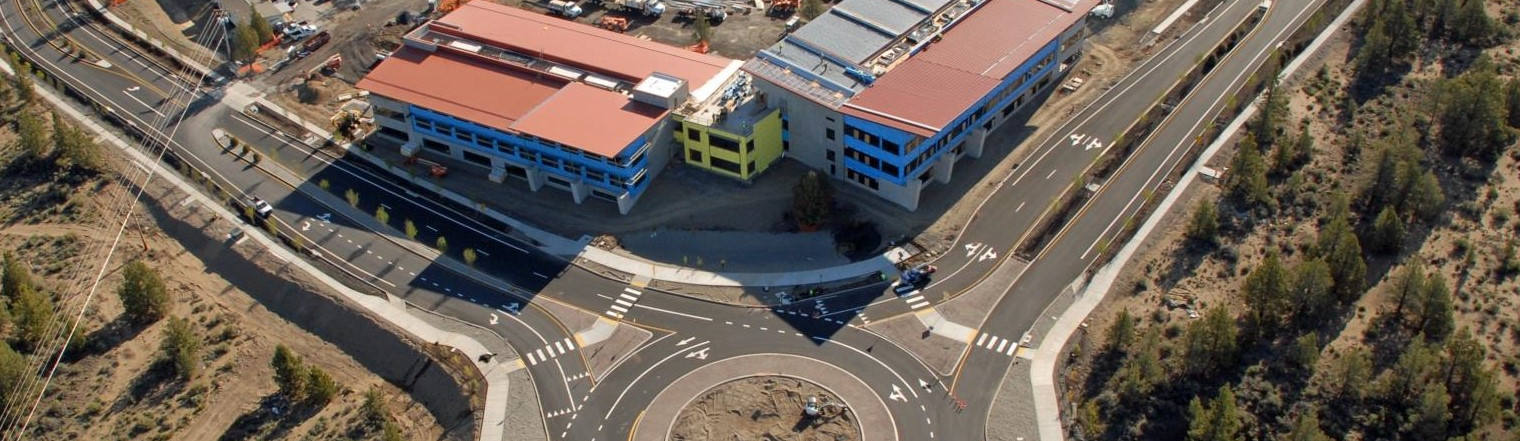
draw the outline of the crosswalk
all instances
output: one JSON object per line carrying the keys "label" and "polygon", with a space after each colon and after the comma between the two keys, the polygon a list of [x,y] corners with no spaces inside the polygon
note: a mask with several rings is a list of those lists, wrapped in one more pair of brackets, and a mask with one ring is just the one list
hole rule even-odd
{"label": "crosswalk", "polygon": [[527,353],[525,357],[528,361],[530,366],[555,358],[577,349],[573,341],[569,337],[560,341],[556,341],[551,344]]}
{"label": "crosswalk", "polygon": [[903,297],[904,300],[912,310],[916,310],[930,306],[929,301],[923,296],[923,292],[920,290],[915,290]]}
{"label": "crosswalk", "polygon": [[1010,356],[1014,354],[1019,346],[1018,342],[1011,341],[1010,339],[1000,337],[985,333],[981,333],[974,342],[975,346],[995,352]]}
{"label": "crosswalk", "polygon": [[608,310],[604,312],[607,316],[612,317],[620,320],[638,300],[642,293],[638,290],[633,289],[629,287],[625,287],[621,293],[614,300],[614,304],[610,305]]}

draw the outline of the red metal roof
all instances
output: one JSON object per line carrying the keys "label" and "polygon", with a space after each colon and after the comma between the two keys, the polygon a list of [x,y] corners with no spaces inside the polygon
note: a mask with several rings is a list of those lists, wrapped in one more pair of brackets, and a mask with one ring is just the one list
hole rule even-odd
{"label": "red metal roof", "polygon": [[656,71],[685,79],[691,91],[700,87],[732,62],[728,59],[653,42],[560,18],[486,1],[474,1],[466,4],[436,21],[446,26],[434,26],[433,30],[480,40],[524,53],[618,76],[625,80],[636,82]]}
{"label": "red metal roof", "polygon": [[667,112],[665,109],[632,100],[623,95],[580,83],[570,83],[513,124],[513,129],[566,145],[575,147],[609,158],[614,157],[660,121]]}
{"label": "red metal roof", "polygon": [[405,46],[377,66],[355,86],[375,94],[410,103],[501,130],[511,130],[511,125],[562,87],[566,82],[552,76],[529,73],[462,55],[449,54],[445,50],[434,53]]}
{"label": "red metal roof", "polygon": [[989,92],[1007,75],[1081,18],[1095,5],[1097,0],[1079,0],[1075,9],[1070,12],[1038,0],[986,0],[984,4],[947,31],[940,41],[932,43],[881,77],[869,87],[852,98],[841,110],[853,116],[874,115],[873,121],[885,119],[887,124],[915,134],[926,130],[925,125],[939,131],[966,111]]}

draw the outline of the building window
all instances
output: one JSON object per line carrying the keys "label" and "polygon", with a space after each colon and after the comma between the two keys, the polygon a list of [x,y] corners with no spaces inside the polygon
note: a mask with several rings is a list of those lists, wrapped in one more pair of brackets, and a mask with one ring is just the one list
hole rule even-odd
{"label": "building window", "polygon": [[715,168],[735,174],[741,174],[740,164],[717,157],[710,157],[709,160],[711,165]]}
{"label": "building window", "polygon": [[590,170],[586,170],[585,177],[589,180],[600,182],[605,182],[606,176],[604,173],[598,171]]}
{"label": "building window", "polygon": [[749,173],[757,173],[758,171],[756,167],[756,162],[752,160],[747,165],[747,169]]}
{"label": "building window", "polygon": [[703,162],[703,155],[701,151],[695,150],[687,150],[687,161],[695,163],[699,163],[699,164]]}
{"label": "building window", "polygon": [[887,152],[895,156],[901,154],[901,149],[900,145],[894,142],[888,140],[882,139],[881,142],[881,148]]}
{"label": "building window", "polygon": [[789,140],[784,140],[782,143],[782,148],[784,152],[789,152],[790,148]]}
{"label": "building window", "polygon": [[746,140],[743,144],[745,154],[753,153],[755,149],[754,144],[752,140]]}
{"label": "building window", "polygon": [[424,139],[423,143],[423,147],[439,152],[446,154],[450,152],[449,146],[443,143],[429,139]]}
{"label": "building window", "polygon": [[434,130],[434,127],[431,121],[422,119],[417,119],[415,122],[417,127],[428,130]]}
{"label": "building window", "polygon": [[385,135],[401,140],[409,140],[409,136],[406,132],[393,128],[386,126],[379,126],[378,132]]}
{"label": "building window", "polygon": [[835,132],[833,128],[826,128],[826,138],[829,140],[835,140]]}
{"label": "building window", "polygon": [[895,176],[899,176],[899,171],[898,167],[892,164],[884,163],[882,165],[882,171],[890,175]]}
{"label": "building window", "polygon": [[463,150],[462,155],[464,159],[470,162],[485,166],[491,166],[491,160],[486,156],[467,150]]}
{"label": "building window", "polygon": [[835,151],[831,150],[827,150],[826,153],[826,159],[830,162],[836,162],[836,158]]}
{"label": "building window", "polygon": [[545,167],[554,168],[558,168],[560,163],[558,159],[551,157],[546,156],[541,158],[541,162]]}
{"label": "building window", "polygon": [[702,141],[701,132],[693,128],[686,128],[686,136],[688,140],[693,141]]}
{"label": "building window", "polygon": [[837,174],[836,166],[832,163],[829,167],[829,174],[832,176],[836,176]]}
{"label": "building window", "polygon": [[789,124],[788,119],[784,118],[781,118],[781,129],[784,131],[789,130]]}
{"label": "building window", "polygon": [[723,136],[713,135],[708,136],[709,143],[712,147],[735,153],[740,153],[740,147],[737,141]]}

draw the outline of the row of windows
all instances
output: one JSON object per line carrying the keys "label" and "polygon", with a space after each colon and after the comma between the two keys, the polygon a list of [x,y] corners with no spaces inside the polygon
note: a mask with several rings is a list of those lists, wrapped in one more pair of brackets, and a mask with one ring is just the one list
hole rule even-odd
{"label": "row of windows", "polygon": [[847,179],[857,182],[873,190],[879,189],[879,184],[876,179],[866,175],[847,168],[846,173]]}
{"label": "row of windows", "polygon": [[871,168],[876,169],[894,177],[899,176],[900,172],[899,168],[895,165],[866,154],[858,150],[845,146],[844,151],[846,157],[865,164]]}
{"label": "row of windows", "polygon": [[[448,122],[440,121],[433,121],[419,116],[414,122],[418,127],[435,132],[442,136],[454,138],[464,143],[471,144],[484,149],[495,149],[511,155],[517,151],[518,147],[500,139],[494,140],[484,136],[477,136],[469,131],[454,126]],[[620,163],[613,158],[609,158],[526,134],[517,135],[529,142],[541,144],[540,148],[557,150],[568,156],[578,156],[580,160],[616,167],[625,167],[635,164],[642,158],[638,156],[625,163]],[[530,147],[523,147],[523,152],[525,156],[533,155]]]}
{"label": "row of windows", "polygon": [[[453,137],[484,149],[494,149],[504,154],[517,157],[526,162],[536,163],[553,170],[560,170],[567,174],[583,177],[592,182],[624,189],[636,187],[638,179],[632,184],[619,181],[605,172],[586,168],[579,164],[564,161],[548,155],[541,155],[527,148],[517,148],[510,144],[498,141],[494,143],[486,142],[485,137],[472,137],[468,140],[458,134],[467,132],[460,130],[451,130],[447,132],[433,128],[451,129],[447,124],[440,122],[435,124],[423,119],[417,119],[418,127],[430,130],[446,136],[452,133]],[[464,160],[485,166],[491,166],[490,158],[467,149],[461,152]],[[424,139],[422,146],[445,154],[449,153],[449,147],[442,143],[428,139]],[[635,158],[634,164],[643,159],[644,152],[640,152]]]}
{"label": "row of windows", "polygon": [[[741,167],[741,164],[718,157],[708,157],[708,161],[712,167],[738,175],[743,176],[746,169]],[[703,153],[698,150],[687,149],[686,153],[688,161],[699,164],[703,162]],[[752,172],[756,170],[756,162],[752,160],[748,162],[747,170]]]}
{"label": "row of windows", "polygon": [[[737,154],[741,152],[741,146],[739,141],[724,136],[708,133],[707,135],[708,145]],[[685,132],[686,140],[701,142],[702,138],[702,132],[694,128],[686,127]],[[744,154],[753,153],[755,149],[752,140],[745,140],[742,144],[742,150]],[[674,129],[674,133],[681,133],[681,126],[676,125]],[[783,127],[786,125],[783,119]]]}

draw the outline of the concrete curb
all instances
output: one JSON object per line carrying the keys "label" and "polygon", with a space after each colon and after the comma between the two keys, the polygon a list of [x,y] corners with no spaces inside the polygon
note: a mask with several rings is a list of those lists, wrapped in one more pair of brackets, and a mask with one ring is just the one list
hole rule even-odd
{"label": "concrete curb", "polygon": [[[834,394],[850,406],[865,441],[894,441],[898,439],[895,422],[885,402],[860,379],[842,368],[812,359],[788,354],[768,353],[743,355],[716,361],[693,370],[676,379],[656,394],[631,435],[629,440],[648,441],[662,441],[668,439],[680,410],[712,387],[735,380],[761,376],[782,376],[810,382]],[[856,384],[834,385],[814,379],[818,374],[842,374]],[[868,424],[868,415],[857,410],[864,409],[870,414],[886,415],[885,425]],[[681,383],[688,380],[701,382],[700,388],[692,389]],[[726,368],[736,368],[739,373],[727,375],[721,372]],[[683,397],[678,407],[673,402]],[[849,394],[841,394],[839,390],[845,390]],[[891,428],[889,433],[883,428]]]}
{"label": "concrete curb", "polygon": [[[1194,162],[1185,174],[1111,261],[1096,271],[1085,287],[1077,292],[1077,297],[1046,334],[1035,352],[1031,367],[1031,377],[1040,439],[1047,441],[1064,440],[1065,430],[1061,421],[1059,395],[1056,389],[1056,366],[1069,339],[1108,293],[1114,282],[1140,245],[1163,219],[1172,206],[1195,180],[1204,166],[1243,125],[1256,113],[1258,105],[1253,102],[1225,128]],[[1281,71],[1279,78],[1289,77],[1365,4],[1366,0],[1355,0],[1294,59]],[[1259,101],[1259,95],[1252,101]]]}
{"label": "concrete curb", "polygon": [[[446,332],[407,312],[405,308],[385,299],[357,292],[333,278],[261,232],[253,232],[247,235],[271,252],[274,256],[299,269],[342,296],[344,300],[406,332],[415,341],[430,342],[451,347],[468,356],[485,378],[487,385],[479,441],[501,441],[502,432],[484,430],[504,423],[508,395],[509,369],[503,363],[480,363],[479,356],[490,352],[478,341],[456,333]],[[166,170],[159,161],[149,157],[42,85],[37,84],[33,87],[43,99],[67,116],[97,135],[98,139],[119,149],[138,165],[150,169],[231,224],[242,224],[240,218],[219,202],[207,196],[172,170]],[[0,69],[8,75],[16,75],[10,66],[0,63]]]}

